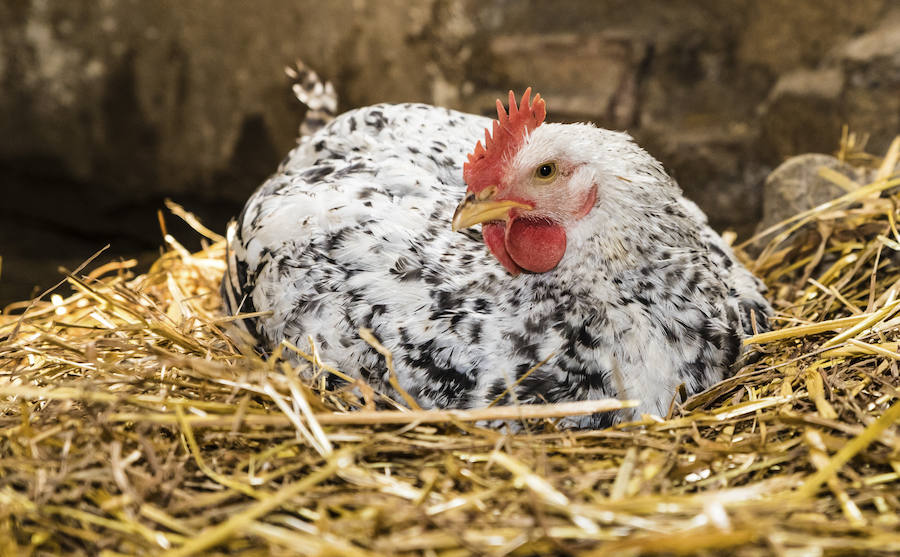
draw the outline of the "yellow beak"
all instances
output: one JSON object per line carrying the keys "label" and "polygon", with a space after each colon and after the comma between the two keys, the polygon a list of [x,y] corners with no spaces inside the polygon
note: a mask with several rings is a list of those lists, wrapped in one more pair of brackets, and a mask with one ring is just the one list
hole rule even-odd
{"label": "yellow beak", "polygon": [[479,195],[480,199],[474,194],[468,194],[456,209],[452,221],[452,228],[453,232],[481,223],[500,220],[508,221],[510,209],[519,208],[529,210],[533,209],[532,205],[510,200],[492,200],[493,195],[497,189],[493,187],[489,187]]}

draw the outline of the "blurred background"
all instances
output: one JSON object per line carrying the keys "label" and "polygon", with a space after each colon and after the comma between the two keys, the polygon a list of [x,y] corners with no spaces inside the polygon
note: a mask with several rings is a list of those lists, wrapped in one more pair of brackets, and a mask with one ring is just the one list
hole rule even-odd
{"label": "blurred background", "polygon": [[[158,255],[162,240],[157,214],[168,196],[219,232],[294,144],[304,109],[293,97],[283,68],[299,57],[336,85],[342,109],[381,102],[420,101],[491,115],[495,98],[530,85],[547,98],[551,121],[589,120],[606,127],[628,131],[669,169],[689,196],[700,204],[716,227],[748,235],[760,217],[763,178],[793,153],[835,151],[844,125],[870,135],[869,150],[880,154],[900,129],[900,4],[895,0],[680,0],[663,1],[617,0],[317,0],[170,0],[0,0],[0,306],[32,295],[60,280],[59,266],[71,269],[109,242],[111,247],[100,260],[137,256],[144,265]],[[197,236],[167,215],[170,230],[189,247],[198,247]]]}

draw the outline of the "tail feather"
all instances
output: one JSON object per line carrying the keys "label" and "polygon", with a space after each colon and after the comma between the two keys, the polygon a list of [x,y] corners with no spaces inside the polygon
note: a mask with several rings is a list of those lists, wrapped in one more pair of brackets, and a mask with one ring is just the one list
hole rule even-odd
{"label": "tail feather", "polygon": [[297,60],[295,67],[286,67],[285,72],[293,81],[292,90],[299,101],[308,107],[308,111],[300,127],[300,137],[309,136],[325,126],[335,118],[337,111],[337,95],[331,82],[323,82],[314,70],[304,65],[302,61]]}

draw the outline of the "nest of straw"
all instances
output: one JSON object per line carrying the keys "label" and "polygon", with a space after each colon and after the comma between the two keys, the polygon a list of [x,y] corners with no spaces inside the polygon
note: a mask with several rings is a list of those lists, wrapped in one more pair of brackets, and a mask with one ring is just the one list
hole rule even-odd
{"label": "nest of straw", "polygon": [[[841,181],[848,194],[767,231],[767,244],[750,264],[767,282],[778,313],[775,330],[748,339],[763,356],[731,378],[674,407],[666,418],[652,417],[600,431],[567,431],[556,428],[559,415],[615,407],[609,400],[566,407],[495,408],[474,412],[377,411],[348,390],[324,391],[324,374],[341,373],[320,362],[313,347],[282,347],[300,353],[316,380],[308,381],[278,353],[265,360],[233,343],[227,333],[234,319],[222,317],[217,287],[223,270],[224,241],[175,205],[171,208],[207,239],[204,250],[192,254],[167,235],[168,250],[145,275],[131,276],[129,260],[67,274],[62,287],[42,298],[8,307],[0,317],[0,554],[151,554],[482,555],[691,553],[756,554],[888,553],[900,551],[900,348],[900,279],[898,219],[900,179],[894,171],[900,149],[899,137],[883,160],[862,156],[845,140],[842,157],[874,168],[871,184]],[[516,434],[478,427],[478,419],[506,416],[523,424]]]}

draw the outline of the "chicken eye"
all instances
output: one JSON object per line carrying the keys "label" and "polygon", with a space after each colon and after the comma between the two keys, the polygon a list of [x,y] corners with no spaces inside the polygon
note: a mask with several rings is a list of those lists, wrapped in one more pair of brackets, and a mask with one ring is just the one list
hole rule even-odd
{"label": "chicken eye", "polygon": [[557,174],[557,164],[554,162],[545,162],[537,167],[534,174],[537,179],[541,181],[549,181],[555,178]]}

